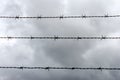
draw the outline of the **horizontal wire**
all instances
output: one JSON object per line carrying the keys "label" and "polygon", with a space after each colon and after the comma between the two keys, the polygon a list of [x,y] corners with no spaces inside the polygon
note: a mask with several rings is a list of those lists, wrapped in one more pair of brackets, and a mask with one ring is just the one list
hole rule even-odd
{"label": "horizontal wire", "polygon": [[98,16],[91,16],[83,15],[79,16],[81,15],[75,16],[77,15],[73,16],[63,16],[65,15],[59,16],[0,16],[0,18],[7,18],[11,19],[9,18],[18,19],[47,19],[54,18],[52,19],[59,18],[57,19],[70,18],[107,18],[120,17],[120,15],[110,15],[106,14],[108,15]]}
{"label": "horizontal wire", "polygon": [[21,36],[23,37],[17,36],[0,36],[0,39],[32,39],[30,40],[35,39],[51,39],[55,40],[64,39],[74,39],[78,40],[87,39],[101,39],[99,40],[108,39],[120,39],[120,36],[115,36],[117,37],[113,36],[115,37],[107,37],[103,36],[99,37],[82,37],[78,36],[74,37],[66,36],[68,37],[58,36],[52,36],[54,37],[46,36],[41,37],[43,36],[35,36],[37,37],[33,36],[35,37],[31,36],[29,37],[25,37]]}
{"label": "horizontal wire", "polygon": [[100,67],[26,67],[22,66],[18,67],[10,67],[6,66],[8,67],[4,66],[0,66],[0,69],[23,69],[21,70],[26,69],[36,69],[49,70],[102,70],[100,71],[105,70],[120,70],[120,68],[114,68]]}

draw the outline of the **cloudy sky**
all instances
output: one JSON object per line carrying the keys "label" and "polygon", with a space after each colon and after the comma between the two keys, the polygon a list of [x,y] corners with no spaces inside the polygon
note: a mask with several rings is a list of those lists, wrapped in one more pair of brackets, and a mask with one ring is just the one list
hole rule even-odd
{"label": "cloudy sky", "polygon": [[[56,40],[58,41],[50,40],[15,40],[11,39],[13,40],[0,40],[0,66],[46,66],[44,67],[51,66],[60,66],[65,67],[63,66],[74,67],[72,66],[79,67],[115,67],[120,67],[119,61],[120,59],[120,41],[118,40]],[[120,34],[120,19],[118,18],[111,18],[101,19],[96,18],[92,19],[65,19],[61,20],[57,19],[44,19],[40,20],[34,19],[25,19],[21,20],[7,19],[0,19],[0,36],[52,36],[56,35],[61,36],[99,36],[103,35],[108,36],[119,36]],[[22,16],[37,16],[41,15],[46,16],[72,15],[80,15],[84,14],[89,15],[101,15],[108,14],[112,15],[116,14],[120,14],[120,4],[119,6],[120,1],[118,0],[0,0],[0,15],[13,16],[19,15]],[[120,72],[118,71],[81,71],[77,70],[73,71],[69,70],[52,70],[48,71],[44,70],[10,70],[0,69],[0,80],[119,80],[120,76]]]}

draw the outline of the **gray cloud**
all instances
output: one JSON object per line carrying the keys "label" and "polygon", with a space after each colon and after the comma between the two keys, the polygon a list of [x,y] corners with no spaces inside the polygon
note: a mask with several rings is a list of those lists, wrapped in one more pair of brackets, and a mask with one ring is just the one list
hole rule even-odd
{"label": "gray cloud", "polygon": [[[102,40],[104,41],[98,40],[84,40],[80,41],[76,40],[56,40],[58,41],[49,40],[0,40],[0,51],[1,49],[0,65],[11,66],[22,66],[20,65],[29,66],[70,66],[93,67],[97,67],[101,66],[106,67],[119,67],[119,40]],[[118,36],[119,34],[119,17],[118,19],[109,18],[111,19],[70,19],[56,20],[58,19],[52,20],[51,19],[45,20],[47,19],[41,20],[11,20],[13,19],[7,20],[0,20],[0,25],[3,27],[0,27],[0,31],[1,35],[21,35],[26,36],[31,35],[36,36],[40,35],[41,36],[45,35],[46,36],[52,36],[56,35],[61,36],[100,36],[104,34],[107,36],[114,35]],[[50,0],[52,1],[44,0],[45,1],[40,0],[36,0],[32,1],[28,0],[20,0],[22,1],[14,0],[5,0],[5,1],[0,4],[2,4],[0,12],[0,15],[13,15],[11,16],[17,15],[28,16],[45,15],[43,16],[50,15],[63,15],[61,14],[70,15],[80,15],[84,14],[89,15],[102,15],[108,13],[112,14],[116,14],[119,13],[118,9],[120,7],[117,0],[105,0],[107,1],[101,0],[102,1],[94,0],[86,0],[82,1],[76,0],[61,0]],[[21,71],[17,70],[1,70],[0,73],[0,79],[3,80],[34,80],[32,79],[39,80],[97,80],[104,80],[102,79],[111,80],[119,80],[119,72],[115,71],[72,71],[62,70],[64,71],[56,70],[47,71],[43,70],[38,71],[36,70],[25,70]]]}

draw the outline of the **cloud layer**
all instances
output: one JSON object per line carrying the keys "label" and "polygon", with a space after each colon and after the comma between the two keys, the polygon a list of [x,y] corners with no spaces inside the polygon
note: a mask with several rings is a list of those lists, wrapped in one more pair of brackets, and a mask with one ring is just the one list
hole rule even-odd
{"label": "cloud layer", "polygon": [[[58,40],[56,41],[50,40],[0,40],[0,55],[1,53],[0,60],[0,65],[5,66],[66,66],[73,67],[71,66],[90,67],[119,67],[119,56],[120,58],[119,51],[119,40],[80,40]],[[6,35],[19,36],[29,36],[31,35],[36,36],[52,36],[56,35],[61,36],[99,36],[103,35],[110,36],[119,36],[120,34],[119,29],[120,31],[119,24],[119,18],[113,18],[99,19],[95,18],[97,19],[65,19],[61,20],[55,19],[30,20],[24,19],[25,20],[1,19],[0,22],[0,35],[2,36]],[[119,0],[99,0],[62,0],[36,0],[32,1],[28,0],[3,0],[5,1],[1,1],[0,9],[0,15],[8,15],[15,16],[13,15],[30,16],[37,16],[41,15],[45,16],[64,15],[81,15],[83,14],[90,15],[119,14]],[[116,79],[114,80],[119,80],[119,75],[120,73],[117,71],[81,71],[53,70],[49,71],[41,70],[22,70],[0,70],[0,80],[36,80],[105,80],[111,80]]]}

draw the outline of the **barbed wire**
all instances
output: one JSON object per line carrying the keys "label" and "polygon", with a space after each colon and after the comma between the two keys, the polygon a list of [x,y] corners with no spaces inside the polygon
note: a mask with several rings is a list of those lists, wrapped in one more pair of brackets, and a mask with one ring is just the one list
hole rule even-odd
{"label": "barbed wire", "polygon": [[120,17],[120,15],[108,15],[108,14],[100,16],[88,16],[84,14],[84,15],[79,16],[81,15],[76,16],[78,15],[72,16],[63,16],[65,15],[57,16],[0,16],[0,18],[5,19],[53,19],[57,18],[58,19],[71,18],[114,18],[112,17],[116,18],[114,17]]}
{"label": "barbed wire", "polygon": [[83,67],[26,67],[22,66],[18,67],[12,67],[4,66],[0,66],[0,69],[23,69],[21,70],[26,69],[33,69],[37,70],[35,69],[39,70],[37,69],[46,70],[102,70],[100,71],[105,70],[120,70],[120,68],[114,68],[100,67],[85,67],[87,68]]}
{"label": "barbed wire", "polygon": [[78,36],[74,37],[66,36],[68,37],[58,36],[52,36],[54,37],[48,36],[42,36],[44,37],[40,36],[34,36],[34,37],[32,36],[28,37],[30,36],[26,37],[21,36],[23,37],[17,36],[0,36],[0,39],[9,39],[7,40],[12,39],[32,39],[30,40],[37,39],[51,39],[55,40],[64,39],[71,39],[82,40],[86,39],[84,40],[89,39],[96,39],[100,40],[111,39],[120,39],[120,36],[117,36],[115,37],[116,36],[110,37],[103,36],[99,37],[82,37]]}

